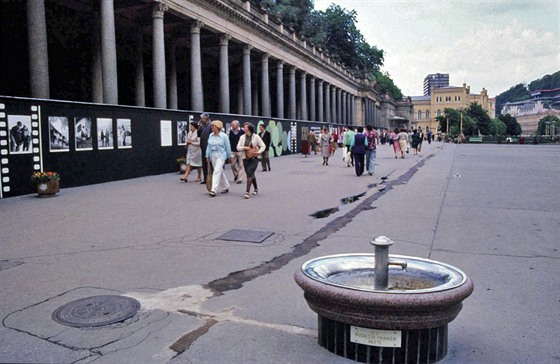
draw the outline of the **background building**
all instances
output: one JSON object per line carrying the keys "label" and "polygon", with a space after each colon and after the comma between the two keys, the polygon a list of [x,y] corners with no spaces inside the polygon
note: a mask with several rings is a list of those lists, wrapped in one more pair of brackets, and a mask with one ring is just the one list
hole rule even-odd
{"label": "background building", "polygon": [[431,89],[434,88],[446,87],[449,86],[449,74],[435,73],[437,74],[430,74],[425,77],[423,87],[424,96],[429,96],[431,93]]}
{"label": "background building", "polygon": [[531,99],[517,102],[509,102],[504,104],[501,111],[502,116],[508,114],[516,118],[521,127],[523,136],[536,135],[539,120],[548,115],[554,115],[560,117],[560,88],[556,88],[549,90],[536,90],[531,93]]}
{"label": "background building", "polygon": [[432,88],[430,96],[415,96],[411,97],[413,105],[413,127],[422,127],[422,129],[429,128],[435,132],[438,124],[436,117],[443,115],[445,107],[459,110],[468,108],[471,103],[475,102],[482,106],[488,113],[491,119],[495,117],[495,98],[489,98],[487,91],[484,87],[479,94],[470,94],[470,87],[464,83],[461,87],[455,86],[451,86],[436,88]]}

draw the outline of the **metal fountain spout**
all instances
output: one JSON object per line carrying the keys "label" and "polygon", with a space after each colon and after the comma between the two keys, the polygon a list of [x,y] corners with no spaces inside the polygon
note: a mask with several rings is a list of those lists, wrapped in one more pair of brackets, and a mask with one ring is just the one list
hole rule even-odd
{"label": "metal fountain spout", "polygon": [[400,266],[404,270],[407,268],[407,261],[395,260],[389,259],[389,248],[394,242],[385,236],[380,236],[370,242],[375,248],[375,266],[374,289],[377,290],[388,290],[388,271],[389,265],[393,265]]}

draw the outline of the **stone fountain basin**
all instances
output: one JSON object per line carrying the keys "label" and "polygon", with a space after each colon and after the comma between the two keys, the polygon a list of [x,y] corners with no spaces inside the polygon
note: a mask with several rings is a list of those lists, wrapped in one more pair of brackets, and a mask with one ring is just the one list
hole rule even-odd
{"label": "stone fountain basin", "polygon": [[413,330],[439,327],[453,320],[462,309],[462,301],[472,293],[474,287],[472,281],[459,269],[447,264],[422,258],[394,255],[390,255],[388,259],[403,260],[407,262],[407,267],[404,271],[399,267],[389,266],[389,283],[387,291],[373,290],[374,282],[375,254],[341,254],[316,258],[307,262],[295,273],[295,280],[304,291],[304,296],[311,309],[321,316],[340,322],[363,327],[396,330]]}

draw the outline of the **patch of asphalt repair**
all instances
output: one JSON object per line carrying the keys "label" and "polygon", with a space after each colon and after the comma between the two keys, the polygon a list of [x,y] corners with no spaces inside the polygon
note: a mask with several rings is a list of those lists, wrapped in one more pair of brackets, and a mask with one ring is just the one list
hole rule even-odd
{"label": "patch of asphalt repair", "polygon": [[[432,153],[417,163],[402,175],[394,180],[389,180],[388,177],[392,172],[381,178],[382,182],[384,186],[370,196],[366,198],[353,209],[349,211],[345,214],[337,218],[307,238],[301,243],[295,246],[291,252],[280,255],[255,267],[231,273],[227,277],[219,278],[202,286],[211,290],[215,296],[219,296],[228,291],[241,288],[243,284],[261,276],[270,273],[283,267],[292,261],[309,253],[315,248],[319,246],[319,242],[324,240],[344,227],[354,219],[360,213],[372,209],[371,204],[398,185],[407,183],[424,164],[428,160],[436,155]],[[370,188],[375,187],[373,183]]]}

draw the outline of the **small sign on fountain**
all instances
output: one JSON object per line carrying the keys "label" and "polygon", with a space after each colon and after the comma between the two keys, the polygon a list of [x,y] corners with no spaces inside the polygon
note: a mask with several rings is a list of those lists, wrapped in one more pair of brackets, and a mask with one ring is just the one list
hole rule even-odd
{"label": "small sign on fountain", "polygon": [[385,347],[400,348],[402,341],[402,332],[399,330],[381,330],[364,328],[355,326],[351,326],[351,334],[350,341],[355,343],[374,346],[381,347]]}

